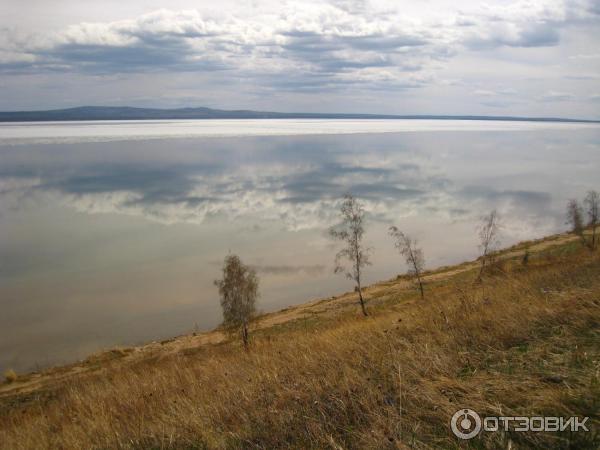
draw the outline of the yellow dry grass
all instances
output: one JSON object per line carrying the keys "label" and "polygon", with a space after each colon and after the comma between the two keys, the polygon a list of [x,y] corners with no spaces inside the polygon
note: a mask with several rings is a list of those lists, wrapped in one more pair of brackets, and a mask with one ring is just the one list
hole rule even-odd
{"label": "yellow dry grass", "polygon": [[[521,265],[518,248],[509,249],[479,284],[474,284],[475,271],[473,263],[445,270],[452,275],[431,274],[426,289],[426,301],[421,301],[413,285],[404,279],[379,284],[368,290],[369,317],[362,318],[353,294],[299,308],[304,313],[278,320],[271,314],[256,328],[250,351],[245,352],[237,342],[193,336],[120,353],[88,362],[95,370],[55,371],[61,382],[44,382],[7,388],[0,395],[0,448],[20,449],[41,448],[330,448],[336,449],[429,448],[598,448],[600,441],[600,252],[589,252],[571,238],[532,251],[528,266]],[[485,433],[466,443],[453,437],[448,423],[455,410],[467,407],[488,415],[521,416],[540,415],[589,417],[589,433]]]}
{"label": "yellow dry grass", "polygon": [[17,380],[19,378],[18,377],[15,371],[11,369],[9,369],[4,372],[5,383],[11,383]]}

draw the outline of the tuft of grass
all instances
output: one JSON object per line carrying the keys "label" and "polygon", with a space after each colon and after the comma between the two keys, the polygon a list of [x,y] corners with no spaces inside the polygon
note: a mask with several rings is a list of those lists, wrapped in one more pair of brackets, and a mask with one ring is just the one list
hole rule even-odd
{"label": "tuft of grass", "polygon": [[11,383],[16,381],[18,378],[18,376],[14,370],[10,369],[9,369],[4,372],[5,381],[8,383]]}

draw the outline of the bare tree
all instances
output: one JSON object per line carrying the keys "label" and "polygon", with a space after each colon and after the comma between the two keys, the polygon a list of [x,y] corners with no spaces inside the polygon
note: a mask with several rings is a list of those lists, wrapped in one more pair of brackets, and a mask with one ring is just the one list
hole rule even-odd
{"label": "bare tree", "polygon": [[408,272],[416,277],[418,281],[421,297],[424,300],[424,291],[421,276],[424,265],[424,258],[422,249],[417,246],[417,241],[402,232],[395,226],[391,226],[389,229],[389,233],[395,240],[395,246],[399,251],[402,256],[404,256],[406,263],[409,267]]}
{"label": "bare tree", "polygon": [[584,234],[583,213],[582,208],[577,200],[573,199],[568,201],[567,208],[567,222],[571,227],[572,232],[581,238],[584,244],[586,243]]}
{"label": "bare tree", "polygon": [[[335,273],[345,273],[346,276],[356,282],[356,290],[358,291],[361,308],[364,315],[368,315],[366,310],[361,288],[361,274],[362,270],[365,266],[370,265],[369,256],[369,249],[363,246],[362,240],[364,233],[364,223],[365,213],[361,204],[350,194],[346,194],[344,200],[340,209],[342,217],[342,224],[333,227],[328,231],[331,237],[344,243],[345,247],[336,254],[335,263]],[[347,270],[341,264],[342,260],[347,260],[351,265],[351,269]]]}
{"label": "bare tree", "polygon": [[480,242],[479,246],[481,253],[481,266],[478,278],[480,280],[490,255],[497,247],[500,241],[498,237],[500,225],[499,215],[495,209],[481,219],[481,223],[478,230]]}
{"label": "bare tree", "polygon": [[586,207],[586,211],[588,218],[588,225],[592,230],[592,236],[591,240],[590,247],[593,251],[596,247],[596,228],[598,224],[599,220],[600,208],[600,194],[594,190],[589,190],[584,200],[584,203]]}
{"label": "bare tree", "polygon": [[225,257],[223,268],[223,279],[219,280],[215,280],[214,284],[218,287],[220,296],[220,302],[223,312],[223,324],[226,329],[233,332],[239,331],[241,335],[245,348],[248,348],[249,340],[249,335],[248,326],[255,313],[255,305],[258,294],[258,279],[255,270],[243,264],[238,256],[232,254]]}

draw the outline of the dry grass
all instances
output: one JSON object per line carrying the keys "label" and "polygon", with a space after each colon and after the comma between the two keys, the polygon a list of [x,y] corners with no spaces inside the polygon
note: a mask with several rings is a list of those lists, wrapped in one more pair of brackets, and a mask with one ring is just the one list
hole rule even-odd
{"label": "dry grass", "polygon": [[[368,449],[397,448],[506,448],[510,442],[513,448],[597,448],[600,444],[600,253],[587,252],[575,241],[531,256],[527,267],[521,266],[519,258],[499,261],[481,285],[473,285],[474,272],[458,272],[454,277],[427,285],[426,302],[420,301],[415,290],[394,290],[391,284],[386,293],[369,301],[371,316],[362,319],[356,306],[258,331],[247,353],[235,342],[210,345],[130,364],[112,365],[102,372],[67,378],[61,386],[48,390],[0,398],[0,447],[13,449],[46,448],[345,448]],[[449,421],[454,411],[467,406],[484,415],[527,415],[589,416],[590,433],[484,433],[470,442],[459,442],[450,432]]]}
{"label": "dry grass", "polygon": [[4,372],[5,381],[8,383],[11,383],[17,380],[19,378],[18,377],[15,371],[11,369],[9,369]]}

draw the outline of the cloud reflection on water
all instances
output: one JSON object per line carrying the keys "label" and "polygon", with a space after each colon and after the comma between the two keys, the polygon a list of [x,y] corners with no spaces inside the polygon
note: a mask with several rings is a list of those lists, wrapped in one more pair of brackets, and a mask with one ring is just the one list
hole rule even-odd
{"label": "cloud reflection on water", "polygon": [[[222,217],[232,220],[247,218],[281,222],[290,230],[324,227],[334,218],[335,206],[343,194],[350,191],[365,202],[369,211],[382,220],[390,220],[399,214],[398,209],[412,210],[416,204],[441,209],[440,201],[446,209],[450,208],[448,195],[454,188],[451,182],[436,166],[405,149],[389,147],[389,142],[384,142],[382,148],[369,148],[355,143],[370,139],[324,138],[269,139],[257,138],[205,141],[199,146],[192,141],[183,146],[180,141],[167,157],[161,153],[165,142],[118,143],[119,153],[111,152],[104,158],[78,154],[76,145],[50,148],[33,147],[5,152],[0,177],[5,186],[0,193],[8,198],[36,197],[43,201],[57,201],[84,212],[139,215],[164,223],[192,222],[201,223],[208,219]],[[52,152],[52,158],[44,161],[46,152]]]}

